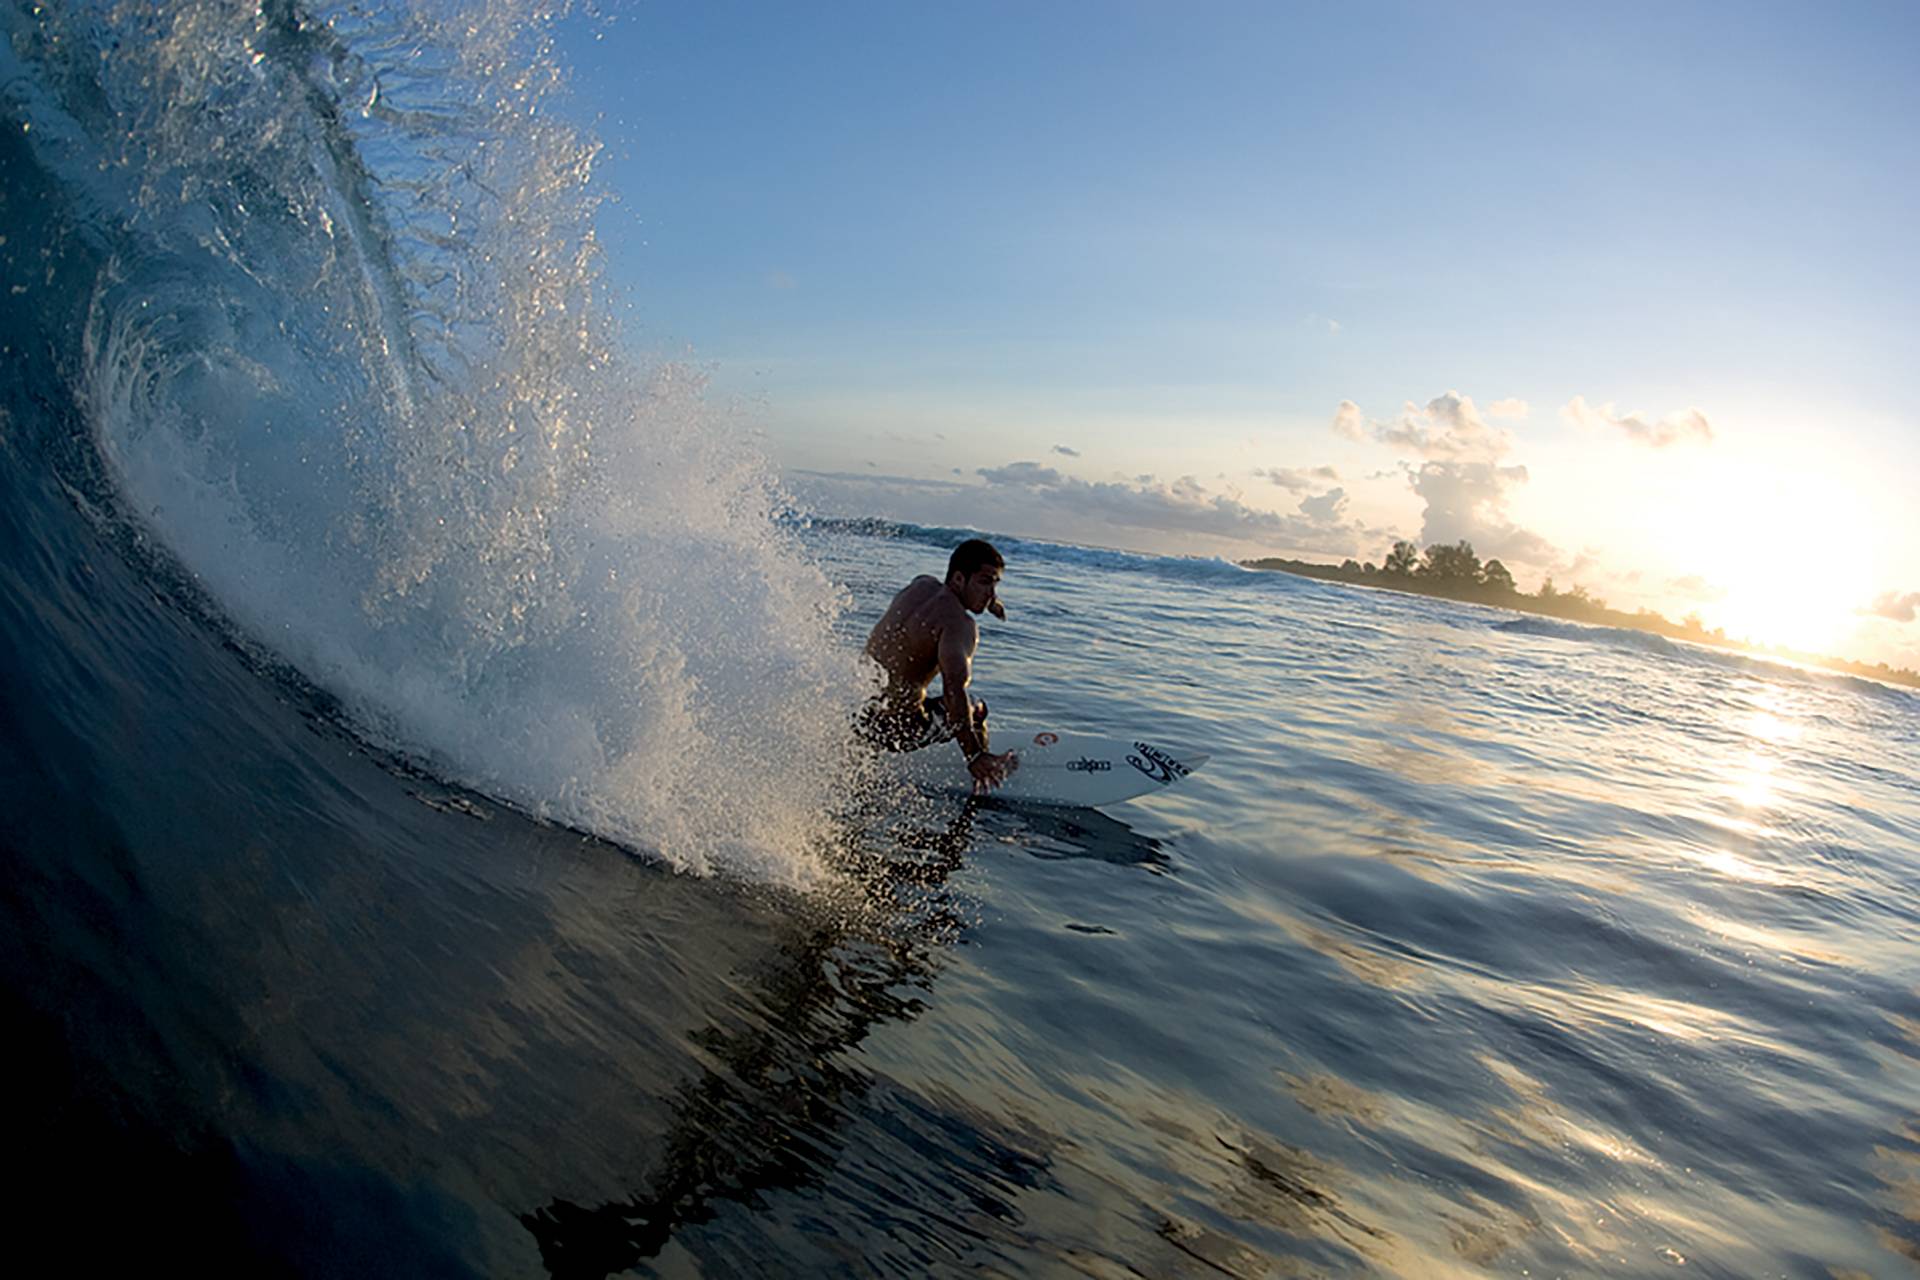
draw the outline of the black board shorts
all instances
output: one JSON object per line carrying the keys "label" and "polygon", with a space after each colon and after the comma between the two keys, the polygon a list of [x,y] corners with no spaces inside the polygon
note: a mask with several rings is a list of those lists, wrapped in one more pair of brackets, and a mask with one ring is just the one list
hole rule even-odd
{"label": "black board shorts", "polygon": [[916,703],[906,703],[877,697],[865,706],[859,715],[856,730],[863,740],[886,752],[910,752],[951,740],[954,736],[942,701],[924,699]]}

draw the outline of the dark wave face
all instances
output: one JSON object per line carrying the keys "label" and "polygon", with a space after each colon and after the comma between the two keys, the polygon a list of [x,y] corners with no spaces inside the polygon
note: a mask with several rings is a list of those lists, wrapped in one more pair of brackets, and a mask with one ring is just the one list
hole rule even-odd
{"label": "dark wave face", "polygon": [[656,1253],[669,1226],[791,1173],[745,1149],[770,1116],[832,1112],[862,1091],[843,1071],[795,1081],[782,1069],[855,1041],[925,975],[918,908],[879,914],[842,868],[873,841],[846,833],[846,717],[866,689],[830,626],[844,598],[776,524],[769,472],[679,369],[627,366],[599,316],[590,143],[539,109],[558,90],[544,11],[20,4],[0,9],[0,516],[0,1032],[16,1087],[14,1212],[60,1244],[71,1269],[143,1267],[163,1255],[212,1273],[509,1274],[577,1268],[568,1205],[642,1202],[657,1228],[614,1250],[628,1264]]}

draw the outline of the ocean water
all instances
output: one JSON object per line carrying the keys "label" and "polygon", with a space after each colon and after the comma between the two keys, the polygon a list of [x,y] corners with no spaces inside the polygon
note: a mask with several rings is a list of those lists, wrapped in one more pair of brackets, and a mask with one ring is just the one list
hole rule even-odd
{"label": "ocean water", "polygon": [[72,1269],[316,1275],[1909,1275],[1920,1264],[1920,701],[1910,692],[1653,638],[1184,560],[1006,538],[1008,621],[985,620],[975,684],[1001,721],[1192,741],[1214,758],[1181,787],[1108,813],[1025,810],[891,790],[846,741],[868,681],[853,655],[890,593],[968,532],[792,512],[744,422],[680,367],[635,362],[606,318],[593,233],[595,142],[561,122],[553,13],[523,6],[0,7],[0,877],[0,1044],[6,1045],[13,1220]]}

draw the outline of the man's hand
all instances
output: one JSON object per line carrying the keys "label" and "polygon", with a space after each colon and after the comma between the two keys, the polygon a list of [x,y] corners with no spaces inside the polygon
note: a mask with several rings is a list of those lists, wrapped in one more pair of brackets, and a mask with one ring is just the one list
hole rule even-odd
{"label": "man's hand", "polygon": [[1017,755],[1011,751],[997,755],[983,751],[971,758],[967,764],[974,783],[974,793],[979,794],[989,792],[1003,783],[1018,767]]}

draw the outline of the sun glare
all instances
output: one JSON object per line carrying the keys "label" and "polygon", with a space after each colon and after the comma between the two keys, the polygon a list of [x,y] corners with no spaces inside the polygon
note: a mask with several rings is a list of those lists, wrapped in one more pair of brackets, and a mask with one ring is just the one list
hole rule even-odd
{"label": "sun glare", "polygon": [[1703,484],[1692,502],[1662,523],[1673,563],[1710,584],[1717,594],[1697,610],[1708,625],[1722,627],[1730,638],[1821,654],[1833,653],[1855,625],[1857,608],[1872,595],[1874,542],[1859,512],[1850,508],[1839,488],[1823,491],[1775,474],[1732,476],[1722,474]]}
{"label": "sun glare", "polygon": [[1812,548],[1801,548],[1798,555],[1769,555],[1764,566],[1739,565],[1722,579],[1728,584],[1725,597],[1703,613],[1731,637],[1821,654],[1833,651],[1853,625],[1855,608],[1868,596],[1868,585],[1857,571],[1829,563]]}

